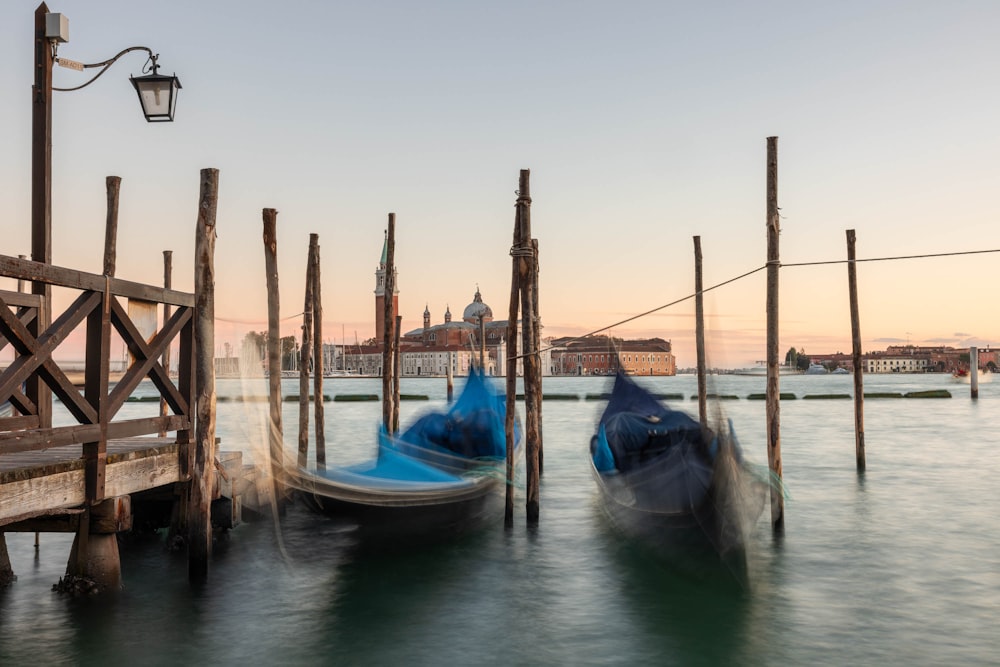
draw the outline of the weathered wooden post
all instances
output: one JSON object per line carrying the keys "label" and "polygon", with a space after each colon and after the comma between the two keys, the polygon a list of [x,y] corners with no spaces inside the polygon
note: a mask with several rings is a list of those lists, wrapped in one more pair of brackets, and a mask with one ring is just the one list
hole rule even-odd
{"label": "weathered wooden post", "polygon": [[[163,250],[163,257],[164,267],[163,284],[165,289],[172,289],[172,251],[168,250]],[[170,351],[170,345],[165,347],[161,357],[161,363],[169,378],[171,358]],[[169,319],[172,313],[172,308],[170,304],[164,302],[163,307],[163,322],[166,323]],[[168,410],[168,406],[165,398],[161,396],[159,413],[161,417],[166,417]],[[161,437],[166,437],[166,431],[162,430],[157,434]]]}
{"label": "weathered wooden post", "polygon": [[400,385],[401,375],[400,342],[401,323],[402,317],[396,314],[395,321],[395,329],[393,345],[393,368],[394,372],[393,387],[392,432],[394,434],[399,432],[400,408]]}
{"label": "weathered wooden post", "polygon": [[[767,361],[766,396],[766,413],[769,468],[776,479],[781,480],[782,468],[780,435],[779,340],[779,277],[780,261],[779,244],[780,224],[777,200],[777,137],[767,137],[767,214],[767,293],[766,297],[767,329],[766,355]],[[771,518],[774,531],[781,532],[784,526],[784,500],[780,487],[772,483],[770,495]]]}
{"label": "weathered wooden post", "polygon": [[848,273],[852,338],[852,354],[855,418],[856,464],[858,473],[863,473],[866,468],[866,460],[864,430],[864,410],[863,367],[856,268],[855,241],[855,229],[847,230]]}
{"label": "weathered wooden post", "polygon": [[193,581],[204,581],[207,577],[212,544],[211,505],[214,490],[215,432],[216,400],[214,362],[214,259],[219,169],[207,168],[201,171],[200,197],[195,248],[195,324],[196,355],[195,364],[196,396],[196,438],[191,469],[191,485],[189,523],[189,578]]}
{"label": "weathered wooden post", "polygon": [[393,306],[393,298],[395,287],[394,248],[395,213],[389,213],[386,241],[385,293],[383,317],[384,317],[382,378],[383,424],[387,432],[392,433],[393,403],[394,395],[393,380],[394,376],[392,346],[394,338],[395,320],[395,314]]}
{"label": "weathered wooden post", "polygon": [[540,478],[543,474],[544,466],[542,408],[543,391],[542,386],[543,369],[540,355],[541,345],[541,322],[539,314],[539,254],[538,239],[531,239],[534,260],[533,264],[534,268],[532,279],[533,331],[533,347],[536,357],[537,388],[534,394],[538,436],[538,472]]}
{"label": "weathered wooden post", "polygon": [[309,427],[309,383],[312,347],[314,275],[315,266],[313,261],[314,235],[311,235],[310,245],[307,257],[307,272],[306,276],[299,372],[299,420],[298,443],[298,466],[304,469],[307,465],[308,437]]}
{"label": "weathered wooden post", "polygon": [[479,372],[484,375],[486,374],[485,353],[486,348],[485,333],[485,324],[482,312],[480,312],[478,319],[479,354]]}
{"label": "weathered wooden post", "polygon": [[268,432],[269,452],[275,499],[279,497],[278,484],[284,464],[283,441],[283,429],[281,409],[281,373],[279,320],[280,314],[276,249],[276,209],[266,208],[262,209],[263,224],[263,235],[268,311],[267,359],[268,371],[269,399],[269,423]]}
{"label": "weathered wooden post", "polygon": [[970,377],[971,399],[978,399],[979,392],[978,383],[978,374],[979,370],[978,363],[978,348],[974,346],[970,348]]}
{"label": "weathered wooden post", "polygon": [[695,269],[696,319],[696,349],[697,381],[699,408],[699,420],[704,433],[708,427],[707,404],[707,389],[705,343],[703,293],[702,254],[700,236],[694,236]]}
{"label": "weathered wooden post", "polygon": [[450,403],[453,399],[453,373],[451,355],[449,352],[448,364],[446,370],[446,389],[447,401]]}
{"label": "weathered wooden post", "polygon": [[514,478],[515,464],[514,449],[515,445],[514,432],[516,405],[517,360],[518,356],[517,323],[519,308],[520,289],[519,285],[521,241],[520,230],[520,209],[516,208],[512,245],[510,252],[512,259],[511,287],[506,338],[506,410],[505,414],[506,454],[505,528],[510,529],[513,525],[514,495]]}
{"label": "weathered wooden post", "polygon": [[519,265],[519,280],[521,299],[522,327],[522,343],[525,409],[526,483],[526,518],[529,523],[538,523],[540,513],[539,444],[539,425],[537,407],[539,403],[536,397],[541,390],[540,382],[538,350],[534,348],[535,337],[534,306],[535,289],[533,284],[534,272],[534,258],[531,233],[530,207],[531,203],[529,178],[530,171],[525,169],[520,172],[517,206],[521,240],[521,253]]}
{"label": "weathered wooden post", "polygon": [[106,230],[104,256],[104,275],[114,277],[116,266],[116,246],[119,206],[119,198],[121,178],[117,176],[106,176],[107,204]]}
{"label": "weathered wooden post", "polygon": [[320,249],[318,242],[318,234],[310,234],[310,260],[313,265],[313,347],[314,367],[313,384],[316,458],[316,465],[318,470],[325,470],[326,466],[325,437],[325,409],[323,383],[324,377],[324,364],[322,328],[323,312],[321,290]]}

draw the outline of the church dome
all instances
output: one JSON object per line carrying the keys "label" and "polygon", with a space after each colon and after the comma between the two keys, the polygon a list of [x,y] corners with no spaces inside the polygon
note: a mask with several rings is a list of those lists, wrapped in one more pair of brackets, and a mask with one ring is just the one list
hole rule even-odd
{"label": "church dome", "polygon": [[484,322],[492,321],[493,315],[491,308],[482,301],[481,293],[477,287],[473,302],[466,307],[463,313],[463,320],[472,323],[477,323],[481,317]]}

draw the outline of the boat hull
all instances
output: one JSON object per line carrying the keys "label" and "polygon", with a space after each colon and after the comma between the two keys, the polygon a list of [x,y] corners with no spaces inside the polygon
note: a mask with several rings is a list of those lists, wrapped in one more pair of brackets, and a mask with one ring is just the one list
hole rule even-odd
{"label": "boat hull", "polygon": [[693,578],[729,581],[743,587],[749,586],[747,546],[767,497],[767,486],[733,457],[720,455],[713,472],[713,482],[702,502],[682,510],[664,510],[635,493],[634,478],[619,474],[603,474],[591,467],[598,486],[601,506],[615,530],[671,569]]}

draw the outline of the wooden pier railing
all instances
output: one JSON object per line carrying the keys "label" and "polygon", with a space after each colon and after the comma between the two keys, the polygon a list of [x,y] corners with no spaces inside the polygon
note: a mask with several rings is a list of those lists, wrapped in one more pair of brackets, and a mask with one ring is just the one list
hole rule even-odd
{"label": "wooden pier railing", "polygon": [[[107,440],[176,431],[182,461],[186,458],[185,446],[189,443],[192,420],[194,330],[192,322],[195,295],[2,255],[0,255],[0,276],[76,290],[79,294],[58,317],[39,317],[43,310],[52,307],[39,295],[0,291],[0,348],[12,345],[15,355],[13,362],[0,373],[0,403],[10,401],[16,415],[0,418],[0,455],[80,443],[86,464],[86,497],[89,504],[104,499],[104,474]],[[148,376],[173,414],[140,419],[114,420],[117,413],[140,382]],[[82,325],[85,339],[85,379],[82,394],[52,356],[57,347]],[[167,320],[148,341],[129,316],[128,301],[155,307],[166,304],[175,308]],[[123,340],[133,360],[117,384],[109,390],[109,352],[112,327]],[[36,400],[41,386],[46,385],[78,423],[53,428],[51,409]],[[179,365],[176,385],[160,361],[164,352],[175,340],[179,340]],[[33,322],[49,320],[51,325],[34,335]]]}

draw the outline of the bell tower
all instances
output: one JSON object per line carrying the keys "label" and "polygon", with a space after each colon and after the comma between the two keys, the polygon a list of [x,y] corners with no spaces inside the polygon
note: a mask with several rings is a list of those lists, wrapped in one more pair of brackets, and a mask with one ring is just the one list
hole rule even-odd
{"label": "bell tower", "polygon": [[[376,328],[375,337],[377,345],[381,345],[383,341],[385,332],[385,294],[388,246],[387,235],[387,230],[384,234],[384,243],[378,267],[375,273],[376,280],[375,291],[375,318]],[[398,314],[398,272],[394,269],[394,288],[392,296],[392,315],[394,319]]]}

